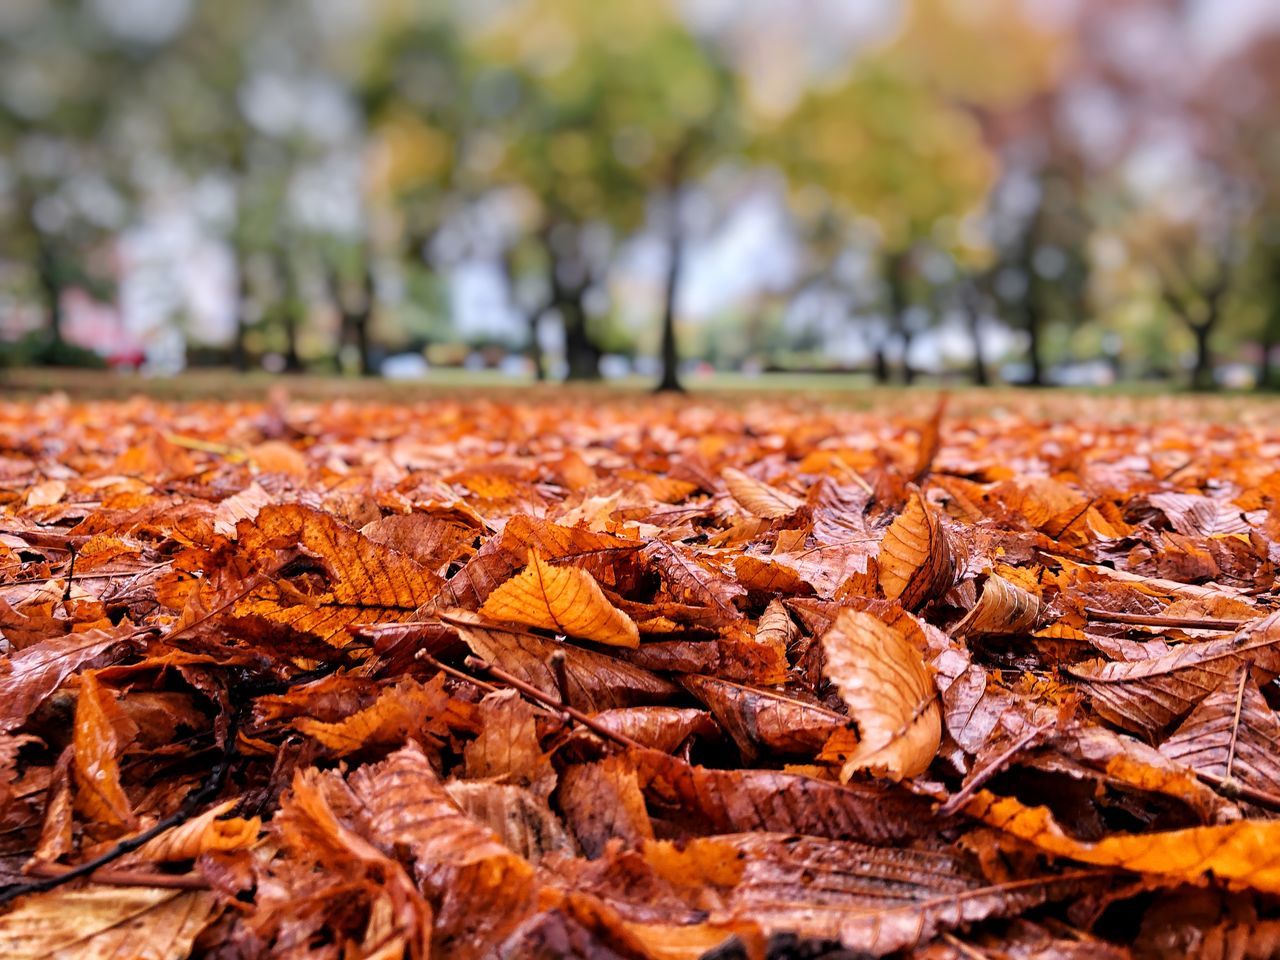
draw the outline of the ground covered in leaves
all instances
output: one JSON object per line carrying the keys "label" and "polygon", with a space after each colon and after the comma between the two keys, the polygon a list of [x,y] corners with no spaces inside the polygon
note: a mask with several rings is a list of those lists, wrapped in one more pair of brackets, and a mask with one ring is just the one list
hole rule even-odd
{"label": "ground covered in leaves", "polygon": [[681,958],[908,954],[921,957],[1273,956],[1280,948],[1280,613],[1280,421],[1244,409],[1227,422],[1191,416],[1134,421],[1067,397],[1053,418],[946,411],[923,397],[886,415],[786,404],[438,402],[413,406],[271,401],[259,404],[74,403],[57,397],[0,408],[0,956]]}

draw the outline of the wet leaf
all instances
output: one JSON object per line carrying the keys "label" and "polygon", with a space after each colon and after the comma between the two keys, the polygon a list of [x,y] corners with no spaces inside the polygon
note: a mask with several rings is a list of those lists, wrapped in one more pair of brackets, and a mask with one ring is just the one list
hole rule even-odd
{"label": "wet leaf", "polygon": [[1045,807],[1026,806],[1011,797],[1000,797],[983,790],[964,808],[967,814],[1030,843],[1046,853],[1086,863],[1114,867],[1141,874],[1152,874],[1194,884],[1204,884],[1216,879],[1270,894],[1280,890],[1280,868],[1275,859],[1276,842],[1280,841],[1280,821],[1265,822],[1245,820],[1229,824],[1143,834],[1116,834],[1091,842],[1068,837]]}
{"label": "wet leaf", "polygon": [[24,898],[0,918],[0,953],[13,960],[44,960],[55,956],[69,960],[126,956],[142,960],[178,960],[189,955],[193,941],[210,922],[218,909],[214,895],[206,891],[189,891],[152,887],[114,887],[94,884],[80,889],[60,889]]}
{"label": "wet leaf", "polygon": [[490,594],[480,609],[481,614],[490,618],[552,630],[558,633],[613,646],[634,647],[639,645],[639,633],[632,619],[610,603],[590,574],[577,568],[553,566],[542,559],[537,550],[529,551],[529,564],[522,573],[504,583]]}
{"label": "wet leaf", "polygon": [[856,771],[867,770],[895,781],[915,776],[926,770],[937,752],[942,732],[941,711],[934,681],[917,648],[899,630],[868,612],[843,611],[822,638],[826,674],[840,691],[855,727],[834,733],[828,740],[823,754],[842,763],[841,777],[847,781]]}
{"label": "wet leaf", "polygon": [[951,586],[954,575],[954,562],[949,542],[939,522],[919,491],[912,491],[905,508],[886,531],[878,557],[880,586],[886,598],[899,600],[906,609],[915,610],[942,594]]}

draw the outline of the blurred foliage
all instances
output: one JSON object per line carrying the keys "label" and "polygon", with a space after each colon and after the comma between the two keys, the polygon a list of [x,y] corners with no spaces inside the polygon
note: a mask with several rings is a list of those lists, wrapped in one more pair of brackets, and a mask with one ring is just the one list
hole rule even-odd
{"label": "blurred foliage", "polygon": [[[454,358],[444,344],[524,351],[539,375],[597,376],[602,356],[655,349],[659,316],[689,354],[723,367],[850,366],[911,380],[925,340],[933,344],[933,369],[1047,381],[1073,362],[1102,358],[1120,376],[1166,373],[1212,387],[1217,360],[1245,361],[1263,385],[1280,379],[1280,34],[1258,26],[1226,54],[1205,54],[1203,3],[1085,0],[1051,11],[1031,0],[889,0],[853,9],[747,2],[732,8],[683,0],[438,0],[6,0],[0,7],[0,321],[6,363],[63,362],[90,323],[105,354],[132,336],[159,339],[176,330],[195,360],[369,373],[398,351]],[[690,318],[682,294],[699,254],[733,234],[746,199],[772,192],[786,207],[767,248],[790,262]],[[460,273],[479,264],[490,272],[476,327],[460,326]],[[179,241],[205,256],[186,278],[172,253],[167,281],[137,278]],[[226,306],[216,330],[195,309],[200,298]]]}

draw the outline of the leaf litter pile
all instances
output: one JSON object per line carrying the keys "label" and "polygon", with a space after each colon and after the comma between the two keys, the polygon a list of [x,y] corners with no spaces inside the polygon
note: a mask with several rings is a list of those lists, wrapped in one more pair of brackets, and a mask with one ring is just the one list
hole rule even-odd
{"label": "leaf litter pile", "polygon": [[442,401],[424,405],[75,403],[56,397],[0,407],[0,900],[0,956],[9,957],[653,958],[908,955],[935,958],[1171,956],[1264,957],[1280,952],[1280,627],[1280,422],[1242,416],[1231,425],[946,415],[941,405],[883,415],[792,405]]}

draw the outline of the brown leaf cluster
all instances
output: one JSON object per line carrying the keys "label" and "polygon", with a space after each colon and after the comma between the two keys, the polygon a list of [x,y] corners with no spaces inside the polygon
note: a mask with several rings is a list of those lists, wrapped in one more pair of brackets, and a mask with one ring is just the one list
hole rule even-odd
{"label": "brown leaf cluster", "polygon": [[56,398],[0,406],[0,949],[4,957],[643,958],[838,956],[1271,956],[1280,944],[1280,602],[1280,419],[1152,423],[1100,408],[1040,419],[905,399],[891,414],[777,403],[751,405],[438,401],[424,405],[75,403]]}

